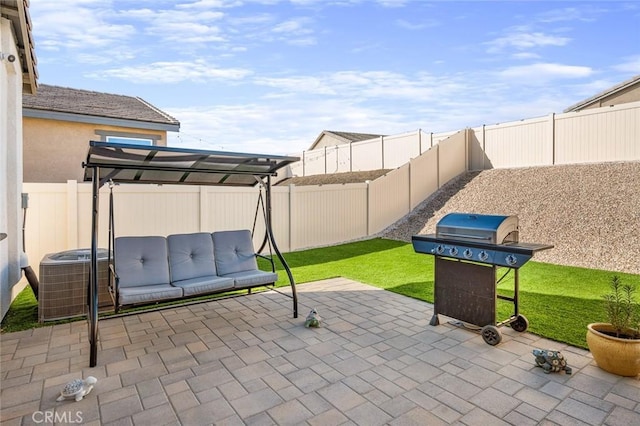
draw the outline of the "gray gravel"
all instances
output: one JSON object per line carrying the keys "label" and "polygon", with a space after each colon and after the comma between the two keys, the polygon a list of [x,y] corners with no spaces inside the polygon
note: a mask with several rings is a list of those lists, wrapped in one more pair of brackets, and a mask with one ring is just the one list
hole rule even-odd
{"label": "gray gravel", "polygon": [[382,237],[411,242],[411,235],[434,233],[436,225],[442,216],[451,212],[515,215],[519,217],[520,241],[552,244],[555,248],[535,254],[534,261],[640,274],[640,161],[510,169],[495,169],[478,172],[469,172],[444,185],[442,189],[419,205],[414,211],[382,233]]}

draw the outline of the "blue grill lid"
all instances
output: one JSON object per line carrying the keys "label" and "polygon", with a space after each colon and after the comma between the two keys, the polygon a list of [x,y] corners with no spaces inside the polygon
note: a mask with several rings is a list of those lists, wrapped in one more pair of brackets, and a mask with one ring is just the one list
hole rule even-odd
{"label": "blue grill lid", "polygon": [[470,213],[449,213],[442,218],[438,223],[437,227],[452,227],[470,229],[478,229],[494,231],[498,229],[502,223],[511,216],[499,215],[469,214]]}
{"label": "blue grill lid", "polygon": [[444,216],[438,223],[436,229],[436,237],[458,240],[482,242],[496,244],[502,244],[506,242],[518,242],[518,220],[517,216],[496,215],[491,215],[468,213],[451,213]]}

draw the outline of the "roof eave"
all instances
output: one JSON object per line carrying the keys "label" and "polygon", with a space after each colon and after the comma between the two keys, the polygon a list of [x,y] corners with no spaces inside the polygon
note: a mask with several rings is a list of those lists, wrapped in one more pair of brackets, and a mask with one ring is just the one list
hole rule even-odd
{"label": "roof eave", "polygon": [[23,117],[46,119],[52,120],[94,124],[133,128],[149,130],[178,132],[180,128],[180,122],[170,123],[162,123],[145,121],[114,118],[98,116],[78,114],[62,112],[50,111],[28,108],[23,108]]}
{"label": "roof eave", "polygon": [[589,98],[579,102],[567,108],[562,112],[566,113],[576,111],[588,106],[596,103],[607,97],[608,97],[628,88],[640,82],[640,75],[639,75],[632,78],[604,91]]}
{"label": "roof eave", "polygon": [[3,1],[2,14],[8,18],[11,22],[13,27],[16,40],[16,45],[20,59],[22,71],[23,87],[23,93],[32,94],[36,94],[37,88],[37,80],[38,76],[37,72],[35,51],[31,29],[31,20],[28,11],[28,6],[24,0],[17,0],[13,8]]}

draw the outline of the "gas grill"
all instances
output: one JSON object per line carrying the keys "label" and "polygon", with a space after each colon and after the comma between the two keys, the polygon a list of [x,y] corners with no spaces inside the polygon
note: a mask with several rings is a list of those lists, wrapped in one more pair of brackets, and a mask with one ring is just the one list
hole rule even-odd
{"label": "gas grill", "polygon": [[[434,301],[434,314],[430,323],[434,326],[439,324],[438,314],[457,319],[465,323],[474,325],[481,329],[481,333],[486,343],[493,345],[500,343],[502,337],[498,327],[508,323],[515,331],[522,332],[528,328],[528,319],[519,313],[518,295],[519,279],[519,268],[532,258],[536,252],[553,248],[552,245],[519,242],[519,225],[518,216],[490,215],[459,213],[450,213],[443,217],[436,226],[436,234],[412,236],[413,247],[416,252],[435,256]],[[496,318],[497,299],[513,302],[515,312],[508,319],[498,322]],[[513,271],[514,297],[497,294],[497,285]],[[498,268],[507,271],[498,279]]]}

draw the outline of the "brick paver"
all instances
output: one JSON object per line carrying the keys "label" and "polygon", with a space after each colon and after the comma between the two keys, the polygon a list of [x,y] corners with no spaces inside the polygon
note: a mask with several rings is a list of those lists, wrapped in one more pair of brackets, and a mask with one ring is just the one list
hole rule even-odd
{"label": "brick paver", "polygon": [[[291,300],[279,293],[269,292],[101,320],[98,365],[89,369],[86,322],[65,324],[0,335],[1,368],[0,421],[3,425],[46,423],[45,417],[58,413],[58,425],[81,418],[84,424],[158,425],[163,424],[306,424],[310,425],[509,424],[566,424],[621,425],[640,424],[640,379],[616,377],[598,369],[587,351],[502,327],[503,342],[492,348],[477,334],[441,317],[441,326],[431,327],[432,305],[346,279],[338,278],[298,286],[300,318],[291,318]],[[543,347],[564,351],[574,374],[546,374],[535,365],[531,350]],[[99,379],[95,389],[81,402],[55,400],[67,380],[90,375]],[[313,306],[324,319],[321,328],[304,328],[304,317]]]}

